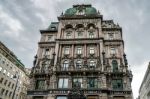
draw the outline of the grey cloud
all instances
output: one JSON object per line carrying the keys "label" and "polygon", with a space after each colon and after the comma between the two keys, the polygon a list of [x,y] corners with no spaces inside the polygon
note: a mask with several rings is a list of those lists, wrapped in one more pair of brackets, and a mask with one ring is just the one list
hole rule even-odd
{"label": "grey cloud", "polygon": [[[37,51],[37,42],[39,41],[40,37],[39,29],[42,29],[47,28],[51,21],[57,21],[57,16],[58,16],[67,9],[67,8],[72,7],[73,4],[84,4],[82,3],[90,4],[90,3],[100,11],[104,18],[105,19],[112,19],[116,22],[114,23],[119,23],[121,27],[122,25],[123,30],[123,34],[125,42],[125,49],[127,56],[130,65],[135,68],[135,67],[142,68],[143,64],[146,60],[146,62],[150,60],[150,49],[149,42],[150,32],[149,34],[150,28],[150,23],[149,25],[150,15],[149,11],[150,7],[150,1],[148,0],[117,0],[119,1],[113,0],[60,0],[0,0],[0,8],[2,8],[3,12],[10,16],[12,19],[17,20],[20,22],[23,29],[18,31],[19,36],[17,37],[13,36],[13,32],[10,28],[8,24],[9,24],[9,22],[4,24],[0,21],[0,40],[4,42],[22,61],[26,66],[31,67],[32,65],[33,58]],[[11,35],[6,34],[6,31],[11,33]],[[132,71],[137,73],[134,68],[135,71]],[[0,20],[2,20],[1,18],[0,16]]]}

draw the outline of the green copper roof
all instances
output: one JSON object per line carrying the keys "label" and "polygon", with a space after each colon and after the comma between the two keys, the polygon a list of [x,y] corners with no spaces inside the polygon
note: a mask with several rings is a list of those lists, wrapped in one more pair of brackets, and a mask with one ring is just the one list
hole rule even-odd
{"label": "green copper roof", "polygon": [[70,8],[65,11],[65,15],[75,15],[76,11],[77,12],[76,8]]}
{"label": "green copper roof", "polygon": [[85,13],[86,15],[97,14],[97,10],[93,7],[87,7],[85,11]]}
{"label": "green copper roof", "polygon": [[90,5],[76,5],[74,6],[72,7],[74,8],[70,8],[66,10],[64,15],[79,15],[76,13],[80,12],[83,12],[82,16],[83,15],[92,15],[97,14],[97,10],[93,7]]}

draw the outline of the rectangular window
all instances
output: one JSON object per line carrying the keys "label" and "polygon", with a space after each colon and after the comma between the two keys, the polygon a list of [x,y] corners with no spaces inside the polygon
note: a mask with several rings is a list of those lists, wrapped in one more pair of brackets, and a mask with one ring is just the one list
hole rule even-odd
{"label": "rectangular window", "polygon": [[10,98],[12,93],[12,92],[10,92],[9,95]]}
{"label": "rectangular window", "polygon": [[6,70],[4,70],[3,73],[6,74]]}
{"label": "rectangular window", "polygon": [[68,88],[68,78],[60,78],[58,82],[58,88]]}
{"label": "rectangular window", "polygon": [[88,88],[98,88],[98,83],[96,78],[88,78]]}
{"label": "rectangular window", "polygon": [[95,52],[94,51],[94,47],[90,47],[90,54],[94,54]]}
{"label": "rectangular window", "polygon": [[6,97],[8,93],[8,90],[6,90],[5,95]]}
{"label": "rectangular window", "polygon": [[5,80],[4,85],[7,85],[7,80]]}
{"label": "rectangular window", "polygon": [[2,71],[2,67],[0,67],[0,71]]}
{"label": "rectangular window", "polygon": [[113,33],[109,33],[108,35],[110,40],[113,40],[114,38],[114,34]]}
{"label": "rectangular window", "polygon": [[73,87],[78,86],[80,86],[82,88],[83,87],[83,83],[82,78],[74,78],[73,81]]}
{"label": "rectangular window", "polygon": [[94,38],[94,33],[93,32],[89,32],[89,38]]}
{"label": "rectangular window", "polygon": [[111,54],[116,54],[116,49],[113,47],[111,47],[110,52],[111,50]]}
{"label": "rectangular window", "polygon": [[82,54],[82,48],[81,47],[77,47],[77,54]]}
{"label": "rectangular window", "polygon": [[80,30],[78,33],[78,37],[80,38],[84,35],[83,34]]}
{"label": "rectangular window", "polygon": [[1,89],[1,95],[3,95],[5,90],[6,89]]}
{"label": "rectangular window", "polygon": [[12,82],[9,82],[8,87],[10,87],[11,83]]}
{"label": "rectangular window", "polygon": [[0,83],[2,83],[4,79],[5,78],[1,78],[0,81]]}
{"label": "rectangular window", "polygon": [[37,80],[36,83],[36,89],[44,89],[45,87],[45,80]]}
{"label": "rectangular window", "polygon": [[66,37],[67,39],[71,38],[71,33],[69,31],[67,34],[66,32]]}
{"label": "rectangular window", "polygon": [[123,86],[122,79],[113,79],[112,82],[112,86],[114,90],[122,90],[123,88]]}
{"label": "rectangular window", "polygon": [[64,50],[64,54],[69,54],[69,47],[65,47]]}
{"label": "rectangular window", "polygon": [[65,96],[57,96],[57,99],[67,99],[67,97]]}
{"label": "rectangular window", "polygon": [[48,36],[47,39],[47,41],[52,41],[52,36]]}

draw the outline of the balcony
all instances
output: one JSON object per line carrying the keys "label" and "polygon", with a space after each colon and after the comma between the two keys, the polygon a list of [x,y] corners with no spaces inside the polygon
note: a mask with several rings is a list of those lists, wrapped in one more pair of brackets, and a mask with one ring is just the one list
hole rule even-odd
{"label": "balcony", "polygon": [[[91,95],[89,94],[95,95],[103,93],[107,93],[113,95],[125,95],[132,94],[132,91],[130,90],[117,91],[106,89],[78,89],[81,91],[85,94]],[[46,95],[50,94],[63,95],[68,95],[71,90],[72,92],[72,89],[47,89],[49,90],[44,90],[38,91],[34,90],[30,91],[27,91],[27,95],[36,95],[34,96],[39,95]]]}

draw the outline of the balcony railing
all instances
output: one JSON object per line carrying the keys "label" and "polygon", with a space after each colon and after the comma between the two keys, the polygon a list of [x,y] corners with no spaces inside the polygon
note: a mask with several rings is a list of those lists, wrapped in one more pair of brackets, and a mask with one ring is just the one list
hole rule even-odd
{"label": "balcony railing", "polygon": [[[118,91],[106,89],[83,89],[79,90],[81,91],[85,94],[96,94],[105,93],[112,94],[112,95],[114,94],[117,95],[115,94],[119,95],[123,95],[130,94],[133,92],[130,90],[126,90]],[[27,91],[27,95],[46,95],[51,94],[68,95],[71,90],[72,92],[72,89],[47,89],[49,90],[44,90],[38,91],[34,90],[30,91]]]}

